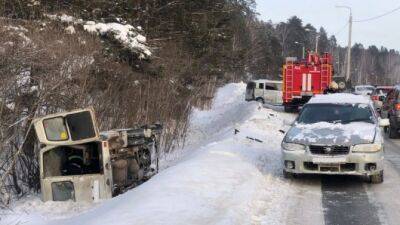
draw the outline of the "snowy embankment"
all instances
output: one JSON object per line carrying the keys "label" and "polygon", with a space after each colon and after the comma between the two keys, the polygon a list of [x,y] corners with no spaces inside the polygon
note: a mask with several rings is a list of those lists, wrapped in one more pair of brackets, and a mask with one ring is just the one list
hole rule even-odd
{"label": "snowy embankment", "polygon": [[[142,185],[122,195],[98,204],[86,212],[58,220],[48,215],[44,217],[44,212],[49,213],[49,209],[40,212],[30,209],[25,212],[21,210],[22,206],[14,208],[14,216],[9,217],[15,222],[26,224],[100,224],[104,225],[173,224],[285,224],[286,199],[289,195],[293,194],[290,184],[281,177],[280,145],[283,135],[279,131],[283,126],[283,119],[293,119],[291,115],[276,112],[261,107],[255,102],[248,103],[244,101],[245,83],[227,85],[219,89],[211,110],[207,111],[194,110],[192,117],[188,145],[179,158],[150,180]],[[44,206],[52,207],[63,203],[43,203],[39,210],[43,210]],[[262,143],[248,139],[247,137],[259,139]],[[21,213],[20,217],[15,217],[16,212]],[[234,135],[234,128],[240,131]],[[88,208],[81,205],[76,205],[84,209]]]}

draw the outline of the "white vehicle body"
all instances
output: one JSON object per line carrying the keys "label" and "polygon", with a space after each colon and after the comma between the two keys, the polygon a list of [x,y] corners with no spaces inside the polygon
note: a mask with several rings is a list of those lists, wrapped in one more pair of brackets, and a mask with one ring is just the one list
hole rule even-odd
{"label": "white vehicle body", "polygon": [[[381,176],[383,180],[383,138],[380,126],[388,126],[388,120],[378,118],[373,108],[372,102],[367,98],[363,96],[350,94],[332,94],[328,95],[318,95],[314,97],[305,105],[297,119],[286,134],[282,144],[282,150],[284,169],[284,173],[295,174],[342,174],[366,176],[375,178]],[[342,121],[336,120],[330,121],[326,118],[337,118],[347,118],[349,121]]]}
{"label": "white vehicle body", "polygon": [[368,95],[372,95],[370,94],[374,91],[375,87],[371,85],[359,85],[354,87],[354,94],[367,96]]}
{"label": "white vehicle body", "polygon": [[249,82],[247,86],[245,99],[248,101],[252,101],[253,100],[265,103],[276,105],[282,104],[283,101],[282,96],[282,86],[283,82],[281,81],[267,80],[263,79],[261,80],[256,80]]}
{"label": "white vehicle body", "polygon": [[144,128],[136,128],[121,130],[116,130],[100,133],[96,121],[94,111],[90,108],[55,114],[35,119],[28,134],[34,133],[40,145],[39,158],[41,192],[43,201],[83,201],[88,202],[111,198],[133,187],[152,176],[157,171],[153,169],[153,160],[158,160],[157,141],[157,136],[162,128],[155,125]]}

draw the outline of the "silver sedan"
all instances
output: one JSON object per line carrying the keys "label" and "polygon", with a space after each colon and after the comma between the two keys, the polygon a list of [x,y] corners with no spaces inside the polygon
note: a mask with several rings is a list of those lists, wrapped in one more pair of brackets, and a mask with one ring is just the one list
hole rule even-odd
{"label": "silver sedan", "polygon": [[298,117],[284,137],[282,144],[282,153],[284,169],[284,175],[287,177],[296,174],[325,174],[358,175],[368,177],[372,183],[379,183],[383,182],[383,138],[381,132],[380,126],[388,126],[388,120],[378,118],[369,99],[364,97],[350,94],[333,94],[324,96],[320,95],[311,99],[309,103],[304,106]]}

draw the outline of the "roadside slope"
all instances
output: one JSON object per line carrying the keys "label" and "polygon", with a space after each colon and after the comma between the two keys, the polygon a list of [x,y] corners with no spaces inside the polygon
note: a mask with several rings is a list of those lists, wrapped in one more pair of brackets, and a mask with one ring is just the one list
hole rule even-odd
{"label": "roadside slope", "polygon": [[[81,214],[66,219],[58,220],[23,217],[19,222],[29,224],[55,224],[59,225],[78,224],[126,225],[131,224],[214,224],[284,224],[286,219],[286,208],[285,199],[293,193],[291,186],[281,177],[280,142],[283,136],[278,130],[282,128],[285,117],[292,119],[291,115],[283,114],[261,107],[255,102],[247,103],[244,99],[245,83],[227,85],[219,89],[211,110],[207,111],[194,110],[192,117],[188,147],[192,151],[185,151],[181,156],[146,183],[118,197],[105,201],[95,208]],[[262,143],[248,139],[248,137],[259,139]],[[234,135],[234,128],[239,130],[238,134]]]}

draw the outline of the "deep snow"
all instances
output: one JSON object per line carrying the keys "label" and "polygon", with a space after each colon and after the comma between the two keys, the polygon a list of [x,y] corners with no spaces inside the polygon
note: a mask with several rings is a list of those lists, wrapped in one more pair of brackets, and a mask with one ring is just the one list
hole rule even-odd
{"label": "deep snow", "polygon": [[[278,131],[283,128],[283,120],[294,120],[292,115],[277,112],[261,107],[257,102],[244,102],[245,83],[229,84],[219,89],[211,109],[207,111],[195,110],[192,115],[188,145],[164,161],[164,169],[150,180],[138,187],[118,197],[95,204],[66,202],[51,202],[43,203],[35,196],[19,202],[12,206],[12,211],[0,211],[0,224],[100,224],[104,225],[147,224],[285,224],[287,205],[285,200],[294,193],[291,183],[281,177],[280,143],[284,135]],[[260,139],[262,143],[248,139],[247,137]],[[235,127],[241,132],[234,136]]]}

